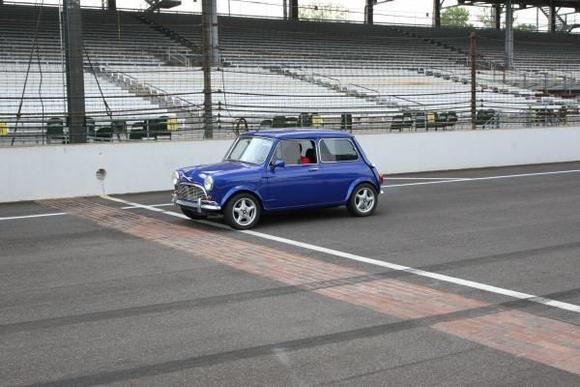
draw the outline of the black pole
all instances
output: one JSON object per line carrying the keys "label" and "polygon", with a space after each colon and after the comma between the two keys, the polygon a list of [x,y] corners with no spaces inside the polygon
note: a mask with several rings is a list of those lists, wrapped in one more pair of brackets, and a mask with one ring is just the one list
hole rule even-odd
{"label": "black pole", "polygon": [[476,33],[471,31],[470,36],[470,55],[471,77],[471,123],[473,131],[477,128],[477,122],[476,115],[477,117],[476,102],[476,70],[477,66],[476,43]]}
{"label": "black pole", "polygon": [[365,13],[365,24],[372,25],[373,25],[374,20],[374,0],[366,0]]}
{"label": "black pole", "polygon": [[495,29],[500,30],[501,28],[501,4],[500,6],[499,4],[494,6],[494,11],[495,25]]}
{"label": "black pole", "polygon": [[506,17],[505,40],[505,66],[504,66],[506,70],[511,70],[514,65],[514,52],[513,29],[513,0],[506,0]]}
{"label": "black pole", "polygon": [[86,142],[87,136],[85,129],[85,105],[84,82],[83,59],[82,32],[82,24],[80,8],[80,0],[64,0],[63,5],[63,26],[65,49],[67,88],[68,122],[70,143],[82,143]]}
{"label": "black pole", "polygon": [[107,0],[107,4],[108,10],[115,10],[117,9],[116,0]]}
{"label": "black pole", "polygon": [[441,25],[441,1],[439,0],[433,0],[433,27],[440,27]]}
{"label": "black pole", "polygon": [[557,14],[556,7],[553,5],[550,6],[549,17],[549,31],[553,33],[554,32],[556,32],[557,27],[556,18]]}
{"label": "black pole", "polygon": [[299,20],[299,7],[298,0],[290,0],[290,20],[297,21]]}
{"label": "black pole", "polygon": [[220,65],[219,48],[217,9],[217,0],[202,0],[202,42],[203,62],[202,64],[204,75],[204,138],[213,138],[213,112],[212,89],[212,67]]}

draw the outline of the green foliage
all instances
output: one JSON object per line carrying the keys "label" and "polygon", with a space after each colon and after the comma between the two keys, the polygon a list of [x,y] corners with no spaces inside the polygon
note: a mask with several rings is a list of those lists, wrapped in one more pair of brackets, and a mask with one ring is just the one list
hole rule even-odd
{"label": "green foliage", "polygon": [[537,30],[536,26],[532,24],[520,24],[516,26],[514,26],[514,29],[518,31],[529,32],[536,32]]}
{"label": "green foliage", "polygon": [[468,27],[472,27],[468,22],[470,18],[470,14],[468,10],[463,7],[454,7],[445,9],[441,14],[441,26]]}
{"label": "green foliage", "polygon": [[[482,13],[478,16],[478,20],[484,28],[495,28],[495,11],[493,8],[483,9]],[[514,26],[517,21],[518,17],[514,13],[513,18]],[[502,20],[501,25],[502,28],[505,28],[505,16]],[[531,25],[521,24],[526,27]],[[535,32],[535,25],[533,30]],[[518,27],[513,27],[516,29]]]}
{"label": "green foliage", "polygon": [[347,19],[348,9],[344,7],[337,5],[332,2],[316,1],[301,4],[299,15],[300,20],[319,21],[331,20],[334,21],[346,21]]}
{"label": "green foliage", "polygon": [[495,11],[491,9],[484,9],[478,18],[479,22],[486,28],[495,28]]}

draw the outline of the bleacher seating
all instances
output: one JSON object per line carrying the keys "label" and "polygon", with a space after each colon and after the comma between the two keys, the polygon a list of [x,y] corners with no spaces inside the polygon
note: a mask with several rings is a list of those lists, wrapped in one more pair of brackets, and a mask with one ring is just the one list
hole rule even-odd
{"label": "bleacher seating", "polygon": [[[399,26],[370,26],[340,23],[286,22],[278,20],[231,17],[219,17],[220,48],[223,64],[212,72],[214,118],[220,128],[228,128],[242,116],[253,127],[275,116],[297,117],[301,113],[316,113],[323,117],[326,125],[339,125],[342,112],[353,114],[355,126],[378,129],[388,127],[393,118],[407,111],[440,112],[454,111],[460,124],[468,121],[470,98],[467,29]],[[87,116],[95,118],[97,124],[110,126],[111,119],[127,120],[129,127],[137,122],[169,114],[179,118],[180,128],[185,131],[197,128],[203,109],[203,74],[200,67],[201,15],[104,11],[96,9],[82,9]],[[0,102],[0,121],[15,122],[18,109],[22,108],[20,122],[36,121],[36,128],[42,128],[45,117],[63,116],[66,109],[63,54],[57,8],[3,5],[0,9],[0,87],[3,92]],[[478,32],[479,61],[478,65],[477,108],[483,111],[496,110],[506,115],[522,113],[544,103],[536,93],[548,85],[556,87],[563,81],[573,85],[580,72],[579,37],[516,32],[516,69],[508,73],[496,66],[503,58],[503,32],[483,30]],[[20,95],[28,72],[27,88],[23,100]],[[564,104],[563,100],[551,99],[550,105]]]}

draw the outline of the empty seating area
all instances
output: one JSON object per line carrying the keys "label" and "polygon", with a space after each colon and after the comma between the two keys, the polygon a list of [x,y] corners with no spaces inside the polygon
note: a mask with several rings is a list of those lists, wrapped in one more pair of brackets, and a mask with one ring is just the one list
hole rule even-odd
{"label": "empty seating area", "polygon": [[[389,129],[393,118],[407,111],[454,112],[459,119],[456,127],[467,126],[470,112],[470,71],[467,59],[469,30],[465,29],[398,26],[370,26],[340,23],[288,22],[277,20],[233,17],[219,17],[219,46],[223,64],[212,71],[213,116],[218,128],[230,128],[243,117],[251,128],[279,116],[296,117],[302,113],[319,114],[327,126],[340,126],[341,114],[352,114],[358,129]],[[112,120],[120,119],[131,123],[167,115],[178,118],[179,128],[183,133],[200,129],[204,98],[203,73],[200,66],[201,15],[183,14],[145,13],[83,9],[82,14],[87,115],[106,125]],[[66,82],[63,73],[63,50],[60,34],[58,8],[0,5],[0,120],[21,132],[27,129],[41,131],[47,117],[66,117]],[[544,104],[537,91],[566,81],[573,86],[580,73],[580,39],[576,36],[515,33],[516,71],[504,72],[494,65],[503,59],[503,31],[482,30],[477,33],[480,58],[477,86],[477,109],[521,116]],[[550,99],[550,106],[564,106],[577,112],[578,102]]]}
{"label": "empty seating area", "polygon": [[[580,38],[577,34],[555,33],[543,33],[514,31],[514,70],[508,72],[509,81],[513,84],[536,90],[577,90],[580,86]],[[399,29],[417,38],[441,47],[447,51],[454,53],[461,52],[465,53],[469,52],[469,43],[468,34],[472,31],[467,29],[446,27],[441,29],[404,26]],[[493,29],[476,30],[477,38],[477,50],[480,68],[502,68],[505,60],[505,32]]]}
{"label": "empty seating area", "polygon": [[[0,89],[2,93],[0,100],[0,121],[7,123],[11,128],[15,128],[23,141],[29,142],[30,138],[42,131],[44,123],[49,119],[53,117],[64,119],[66,110],[65,74],[59,65],[44,65],[41,72],[34,66],[27,75],[27,65],[10,65],[0,65]],[[112,120],[137,121],[147,117],[154,117],[167,113],[166,109],[162,109],[142,98],[134,95],[106,79],[102,79],[89,72],[85,72],[84,76],[85,94],[85,107],[87,116],[96,121],[97,125],[108,125]]]}
{"label": "empty seating area", "polygon": [[[559,73],[567,73],[571,76],[580,72],[580,38],[577,34],[555,33],[541,33],[514,31],[514,63],[517,69],[524,71],[536,72],[543,71],[553,71]],[[469,35],[472,30],[464,28],[454,28],[450,27],[440,28],[414,27],[404,26],[401,30],[433,44],[438,45],[450,52],[456,52],[460,50],[466,54],[469,50]],[[486,29],[476,30],[478,55],[498,65],[502,65],[504,61],[505,43],[505,34],[504,30]]]}

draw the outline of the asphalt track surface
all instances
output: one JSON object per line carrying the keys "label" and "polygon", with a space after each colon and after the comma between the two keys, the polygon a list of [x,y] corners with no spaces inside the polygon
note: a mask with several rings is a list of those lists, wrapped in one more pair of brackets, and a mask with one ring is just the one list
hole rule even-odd
{"label": "asphalt track surface", "polygon": [[[385,192],[375,217],[353,218],[342,208],[265,216],[253,235],[184,220],[167,207],[169,192],[114,196],[128,203],[97,198],[0,205],[0,386],[88,386],[92,385],[195,386],[228,385],[307,386],[403,386],[462,385],[580,386],[580,313],[576,310],[580,304],[580,163],[561,164],[392,176],[385,180]],[[512,297],[512,291],[544,298]],[[471,282],[488,286],[489,290],[468,286]],[[154,207],[129,208],[131,202]],[[276,240],[271,236],[287,238],[295,244]],[[397,264],[413,269],[393,270]],[[438,280],[440,274],[452,280]]]}

